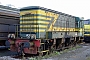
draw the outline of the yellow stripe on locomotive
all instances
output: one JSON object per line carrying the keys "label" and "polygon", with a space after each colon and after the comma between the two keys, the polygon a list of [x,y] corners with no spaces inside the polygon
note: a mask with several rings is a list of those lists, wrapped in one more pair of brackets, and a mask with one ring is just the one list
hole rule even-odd
{"label": "yellow stripe on locomotive", "polygon": [[64,32],[68,32],[72,33],[72,36],[74,32],[76,35],[76,31],[77,33],[80,32],[80,27],[76,27],[76,24],[79,25],[80,19],[76,21],[76,18],[78,17],[72,16],[67,14],[52,10],[44,8],[40,7],[42,8],[38,7],[34,8],[30,7],[32,8],[22,9],[21,8],[20,17],[20,25],[21,23],[20,30],[22,32],[30,32],[34,33],[32,32],[37,33],[35,34],[39,37],[38,38],[44,37],[42,38],[45,38],[47,34],[49,37],[49,33],[52,34],[54,32],[58,32],[63,33]]}

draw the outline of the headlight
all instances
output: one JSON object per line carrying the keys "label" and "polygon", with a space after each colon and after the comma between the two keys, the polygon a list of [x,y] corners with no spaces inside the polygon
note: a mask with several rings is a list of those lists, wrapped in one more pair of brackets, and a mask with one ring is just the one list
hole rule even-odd
{"label": "headlight", "polygon": [[15,39],[15,34],[10,34],[9,33],[8,38],[13,39]]}
{"label": "headlight", "polygon": [[26,38],[30,39],[30,34],[26,34]]}
{"label": "headlight", "polygon": [[36,35],[34,34],[26,34],[26,38],[31,39],[36,39]]}

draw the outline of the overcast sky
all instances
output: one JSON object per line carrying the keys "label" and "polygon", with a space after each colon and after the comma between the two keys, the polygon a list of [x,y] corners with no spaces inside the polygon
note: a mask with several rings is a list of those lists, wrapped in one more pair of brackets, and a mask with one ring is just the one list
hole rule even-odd
{"label": "overcast sky", "polygon": [[39,6],[51,9],[65,13],[75,16],[82,17],[84,17],[84,19],[89,19],[90,17],[90,1],[88,0],[0,0],[0,4],[3,5],[8,5],[9,4],[13,5],[17,8],[19,8],[29,6]]}

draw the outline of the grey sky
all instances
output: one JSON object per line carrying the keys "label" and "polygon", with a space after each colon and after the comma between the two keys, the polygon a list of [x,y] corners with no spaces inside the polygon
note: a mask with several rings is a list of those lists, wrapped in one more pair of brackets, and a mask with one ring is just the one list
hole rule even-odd
{"label": "grey sky", "polygon": [[88,0],[0,0],[0,1],[2,5],[6,5],[10,4],[16,6],[14,7],[19,8],[29,6],[39,6],[51,9],[65,13],[75,16],[82,17],[84,17],[84,19],[89,19],[90,17],[90,1]]}

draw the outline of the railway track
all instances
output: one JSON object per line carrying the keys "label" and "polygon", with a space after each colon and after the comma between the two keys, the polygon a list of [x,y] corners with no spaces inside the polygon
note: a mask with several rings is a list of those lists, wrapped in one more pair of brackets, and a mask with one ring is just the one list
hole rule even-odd
{"label": "railway track", "polygon": [[[0,50],[0,56],[9,56],[16,59],[22,59],[24,56],[27,60],[28,56],[29,58],[32,57],[38,57],[40,55],[36,54],[38,55],[32,55],[28,54],[18,55],[17,52],[13,52],[8,50]],[[90,46],[90,43],[85,43],[81,44],[78,45],[85,47]],[[66,47],[65,49],[67,49]]]}

